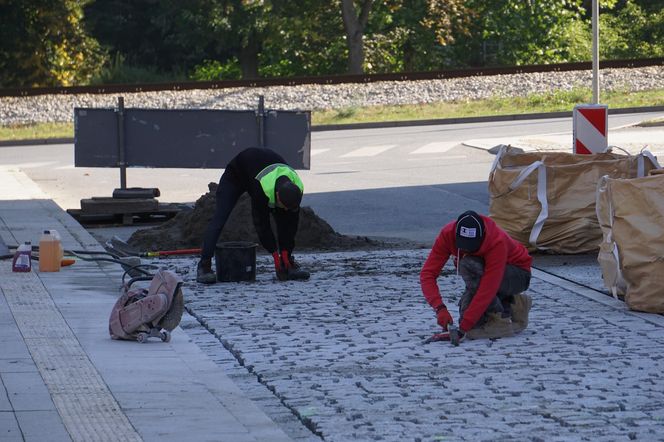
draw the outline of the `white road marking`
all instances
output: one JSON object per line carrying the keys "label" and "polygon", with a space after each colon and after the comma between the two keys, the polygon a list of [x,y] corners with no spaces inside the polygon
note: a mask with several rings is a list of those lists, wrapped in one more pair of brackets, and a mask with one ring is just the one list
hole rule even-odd
{"label": "white road marking", "polygon": [[330,150],[331,149],[311,149],[310,152],[310,156],[312,157],[321,154]]}
{"label": "white road marking", "polygon": [[57,162],[51,161],[48,161],[44,162],[30,162],[18,163],[11,165],[14,167],[22,169],[39,168],[50,166],[51,166],[58,163]]}
{"label": "white road marking", "polygon": [[454,160],[465,159],[468,157],[465,155],[445,155],[447,156],[436,157],[418,158],[407,158],[407,161],[423,161],[421,160],[430,161],[441,161]]}
{"label": "white road marking", "polygon": [[461,143],[456,141],[438,142],[429,143],[415,150],[410,154],[423,154],[438,153],[442,153],[446,152],[450,150]]}
{"label": "white road marking", "polygon": [[369,146],[358,149],[355,150],[341,156],[342,158],[353,157],[366,157],[375,156],[397,146],[398,145],[378,145],[376,146]]}

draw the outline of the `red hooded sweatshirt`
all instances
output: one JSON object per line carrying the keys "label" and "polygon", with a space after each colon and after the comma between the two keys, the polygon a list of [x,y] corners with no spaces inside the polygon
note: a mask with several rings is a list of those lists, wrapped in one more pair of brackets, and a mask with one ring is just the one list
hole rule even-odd
{"label": "red hooded sweatshirt", "polygon": [[436,239],[431,251],[421,270],[420,277],[421,288],[425,298],[431,307],[438,308],[443,302],[437,282],[437,278],[450,256],[454,256],[454,266],[458,267],[458,258],[468,255],[483,257],[485,264],[485,270],[480,282],[476,293],[464,314],[459,328],[465,332],[470,331],[484,313],[498,292],[507,263],[528,271],[531,270],[532,258],[525,247],[514,240],[491,219],[481,215],[485,226],[485,237],[479,250],[469,254],[462,252],[460,257],[456,245],[455,236],[456,220],[445,225]]}

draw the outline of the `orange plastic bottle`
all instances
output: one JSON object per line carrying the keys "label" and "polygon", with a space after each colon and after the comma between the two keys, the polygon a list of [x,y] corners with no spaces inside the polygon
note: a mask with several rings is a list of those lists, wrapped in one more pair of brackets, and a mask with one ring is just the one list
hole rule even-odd
{"label": "orange plastic bottle", "polygon": [[40,272],[56,272],[60,270],[61,257],[60,252],[61,247],[60,242],[55,235],[52,234],[50,230],[45,230],[42,235],[39,242],[39,268]]}

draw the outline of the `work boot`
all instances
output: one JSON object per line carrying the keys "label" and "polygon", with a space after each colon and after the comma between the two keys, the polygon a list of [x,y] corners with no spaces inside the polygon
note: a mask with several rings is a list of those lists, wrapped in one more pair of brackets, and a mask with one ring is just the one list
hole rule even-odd
{"label": "work boot", "polygon": [[211,259],[202,259],[198,262],[197,269],[197,282],[205,284],[212,284],[217,282],[217,278],[211,267]]}
{"label": "work boot", "polygon": [[504,312],[504,308],[501,302],[498,298],[499,297],[494,297],[490,305],[486,308],[486,313],[500,313],[503,317],[506,316],[501,314]]}
{"label": "work boot", "polygon": [[524,294],[516,294],[511,305],[512,321],[514,333],[519,333],[528,327],[528,317],[532,304],[532,299],[530,295]]}
{"label": "work boot", "polygon": [[287,271],[287,280],[308,280],[310,276],[310,273],[302,269],[298,262],[295,259],[293,255],[289,255],[289,260],[291,267]]}
{"label": "work boot", "polygon": [[503,318],[501,313],[487,313],[487,319],[485,323],[479,326],[477,326],[467,332],[465,336],[470,339],[490,339],[513,336],[514,332],[511,318]]}

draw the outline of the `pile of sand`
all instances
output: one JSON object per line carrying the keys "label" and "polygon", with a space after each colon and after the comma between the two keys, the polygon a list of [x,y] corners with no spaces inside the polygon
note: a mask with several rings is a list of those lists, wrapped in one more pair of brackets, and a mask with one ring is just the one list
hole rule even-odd
{"label": "pile of sand", "polygon": [[[204,233],[215,209],[215,194],[218,183],[209,183],[209,191],[197,200],[192,210],[180,212],[174,218],[154,228],[137,230],[128,240],[129,244],[138,250],[147,251],[170,250],[201,247]],[[298,230],[295,241],[296,249],[323,250],[336,250],[380,247],[380,243],[365,237],[354,237],[342,235],[334,231],[328,223],[316,215],[310,207],[301,207]],[[238,202],[224,228],[219,241],[247,241],[259,243],[252,220],[250,197],[245,193]]]}

